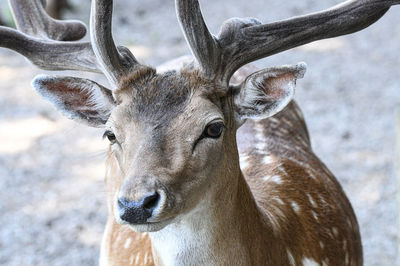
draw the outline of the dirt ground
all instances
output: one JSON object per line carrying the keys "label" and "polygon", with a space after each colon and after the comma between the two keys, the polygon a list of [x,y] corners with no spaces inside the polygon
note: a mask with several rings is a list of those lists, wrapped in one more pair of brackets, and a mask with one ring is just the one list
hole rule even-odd
{"label": "dirt ground", "polygon": [[[81,126],[59,115],[52,106],[35,94],[30,85],[31,80],[36,74],[44,72],[33,67],[20,56],[0,48],[0,256],[0,265],[96,265],[98,261],[99,247],[106,217],[105,194],[103,183],[104,162],[106,154],[107,142],[101,139],[102,131]],[[314,150],[339,179],[351,201],[359,220],[364,248],[365,265],[396,265],[398,257],[397,243],[398,233],[398,200],[395,167],[395,109],[400,107],[400,7],[394,7],[378,22],[369,28],[353,35],[317,42],[256,62],[259,67],[307,62],[308,70],[304,79],[298,82],[296,98],[304,112],[310,132]],[[189,53],[176,19],[172,0],[115,0],[114,36],[118,43],[128,46],[141,61],[155,65],[178,56]],[[211,31],[217,33],[222,22],[229,17],[256,17],[265,23],[322,9],[337,4],[341,0],[245,0],[201,0],[205,17]],[[88,22],[89,1],[73,0],[77,12],[66,15]],[[83,74],[88,77],[104,82],[103,77]],[[0,7],[5,7],[6,1],[0,0]]]}

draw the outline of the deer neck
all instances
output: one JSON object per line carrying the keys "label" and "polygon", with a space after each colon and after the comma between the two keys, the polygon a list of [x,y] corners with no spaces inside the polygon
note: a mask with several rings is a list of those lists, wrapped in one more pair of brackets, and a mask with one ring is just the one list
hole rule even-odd
{"label": "deer neck", "polygon": [[241,262],[240,265],[252,265],[257,259],[256,254],[252,254],[254,250],[254,245],[261,246],[267,246],[262,242],[270,231],[266,228],[263,216],[257,207],[250,190],[238,166],[238,168],[235,175],[221,177],[229,182],[215,192],[207,194],[196,208],[176,222],[159,231],[150,234],[154,258],[163,265],[227,265],[233,261]]}

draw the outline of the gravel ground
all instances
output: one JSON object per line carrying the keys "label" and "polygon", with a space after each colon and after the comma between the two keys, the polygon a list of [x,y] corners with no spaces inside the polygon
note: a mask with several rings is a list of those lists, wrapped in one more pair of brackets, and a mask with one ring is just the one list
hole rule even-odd
{"label": "gravel ground", "polygon": [[[103,184],[104,161],[107,142],[101,140],[102,131],[84,127],[62,117],[30,88],[30,81],[36,74],[44,72],[36,69],[15,53],[0,48],[0,214],[0,265],[96,265],[103,228],[106,219],[105,192]],[[296,63],[304,60],[309,66],[305,79],[299,81],[296,98],[303,110],[310,130],[314,150],[339,179],[352,203],[359,220],[364,247],[365,265],[397,265],[397,224],[398,214],[395,166],[395,108],[400,106],[400,82],[398,78],[400,71],[400,7],[394,7],[378,22],[366,30],[353,35],[314,43],[256,62],[259,67]],[[176,21],[172,0],[151,0],[141,1],[115,0],[114,35],[119,44],[129,46],[141,61],[155,65],[189,52]],[[235,0],[201,0],[204,14],[211,31],[216,33],[224,19],[235,16],[242,17],[251,16],[267,22],[326,8],[340,2],[339,0],[289,0],[285,1]],[[74,0],[77,11],[67,15],[88,22],[89,2]],[[103,82],[102,76],[85,75]],[[6,1],[0,0],[0,7],[4,8]]]}

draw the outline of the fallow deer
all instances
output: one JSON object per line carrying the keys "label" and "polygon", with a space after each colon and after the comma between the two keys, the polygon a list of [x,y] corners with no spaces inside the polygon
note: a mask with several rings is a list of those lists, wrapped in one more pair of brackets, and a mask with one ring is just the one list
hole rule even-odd
{"label": "fallow deer", "polygon": [[104,73],[110,84],[110,90],[91,80],[73,77],[39,76],[32,81],[35,89],[68,117],[91,126],[106,128],[104,135],[110,142],[107,164],[106,182],[109,214],[101,250],[100,265],[363,265],[361,241],[357,221],[351,206],[339,183],[312,151],[306,126],[299,107],[292,101],[296,80],[303,77],[307,66],[303,63],[254,71],[251,67],[240,68],[250,62],[317,40],[351,33],[363,29],[378,20],[392,5],[399,4],[400,0],[358,0],[348,1],[325,11],[264,25],[255,19],[230,19],[224,23],[219,34],[215,36],[208,31],[197,0],[176,0],[177,14],[194,59],[184,64],[177,62],[165,72],[140,64],[127,48],[115,45],[111,34],[112,0],[97,0],[92,2],[90,26],[90,42],[78,42],[86,33],[85,27],[81,22],[52,20],[44,11],[44,0],[9,0],[18,30],[0,27],[0,46],[12,49],[25,56],[40,68],[50,70],[75,70]]}

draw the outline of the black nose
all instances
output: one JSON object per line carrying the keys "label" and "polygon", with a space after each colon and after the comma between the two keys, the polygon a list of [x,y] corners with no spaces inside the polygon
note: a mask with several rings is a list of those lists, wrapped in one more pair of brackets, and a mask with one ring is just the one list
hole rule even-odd
{"label": "black nose", "polygon": [[128,201],[123,198],[118,198],[118,208],[119,214],[121,219],[127,222],[134,224],[141,223],[145,223],[152,215],[153,211],[157,206],[159,201],[160,195],[156,192],[153,194],[145,196],[142,200],[138,201]]}

